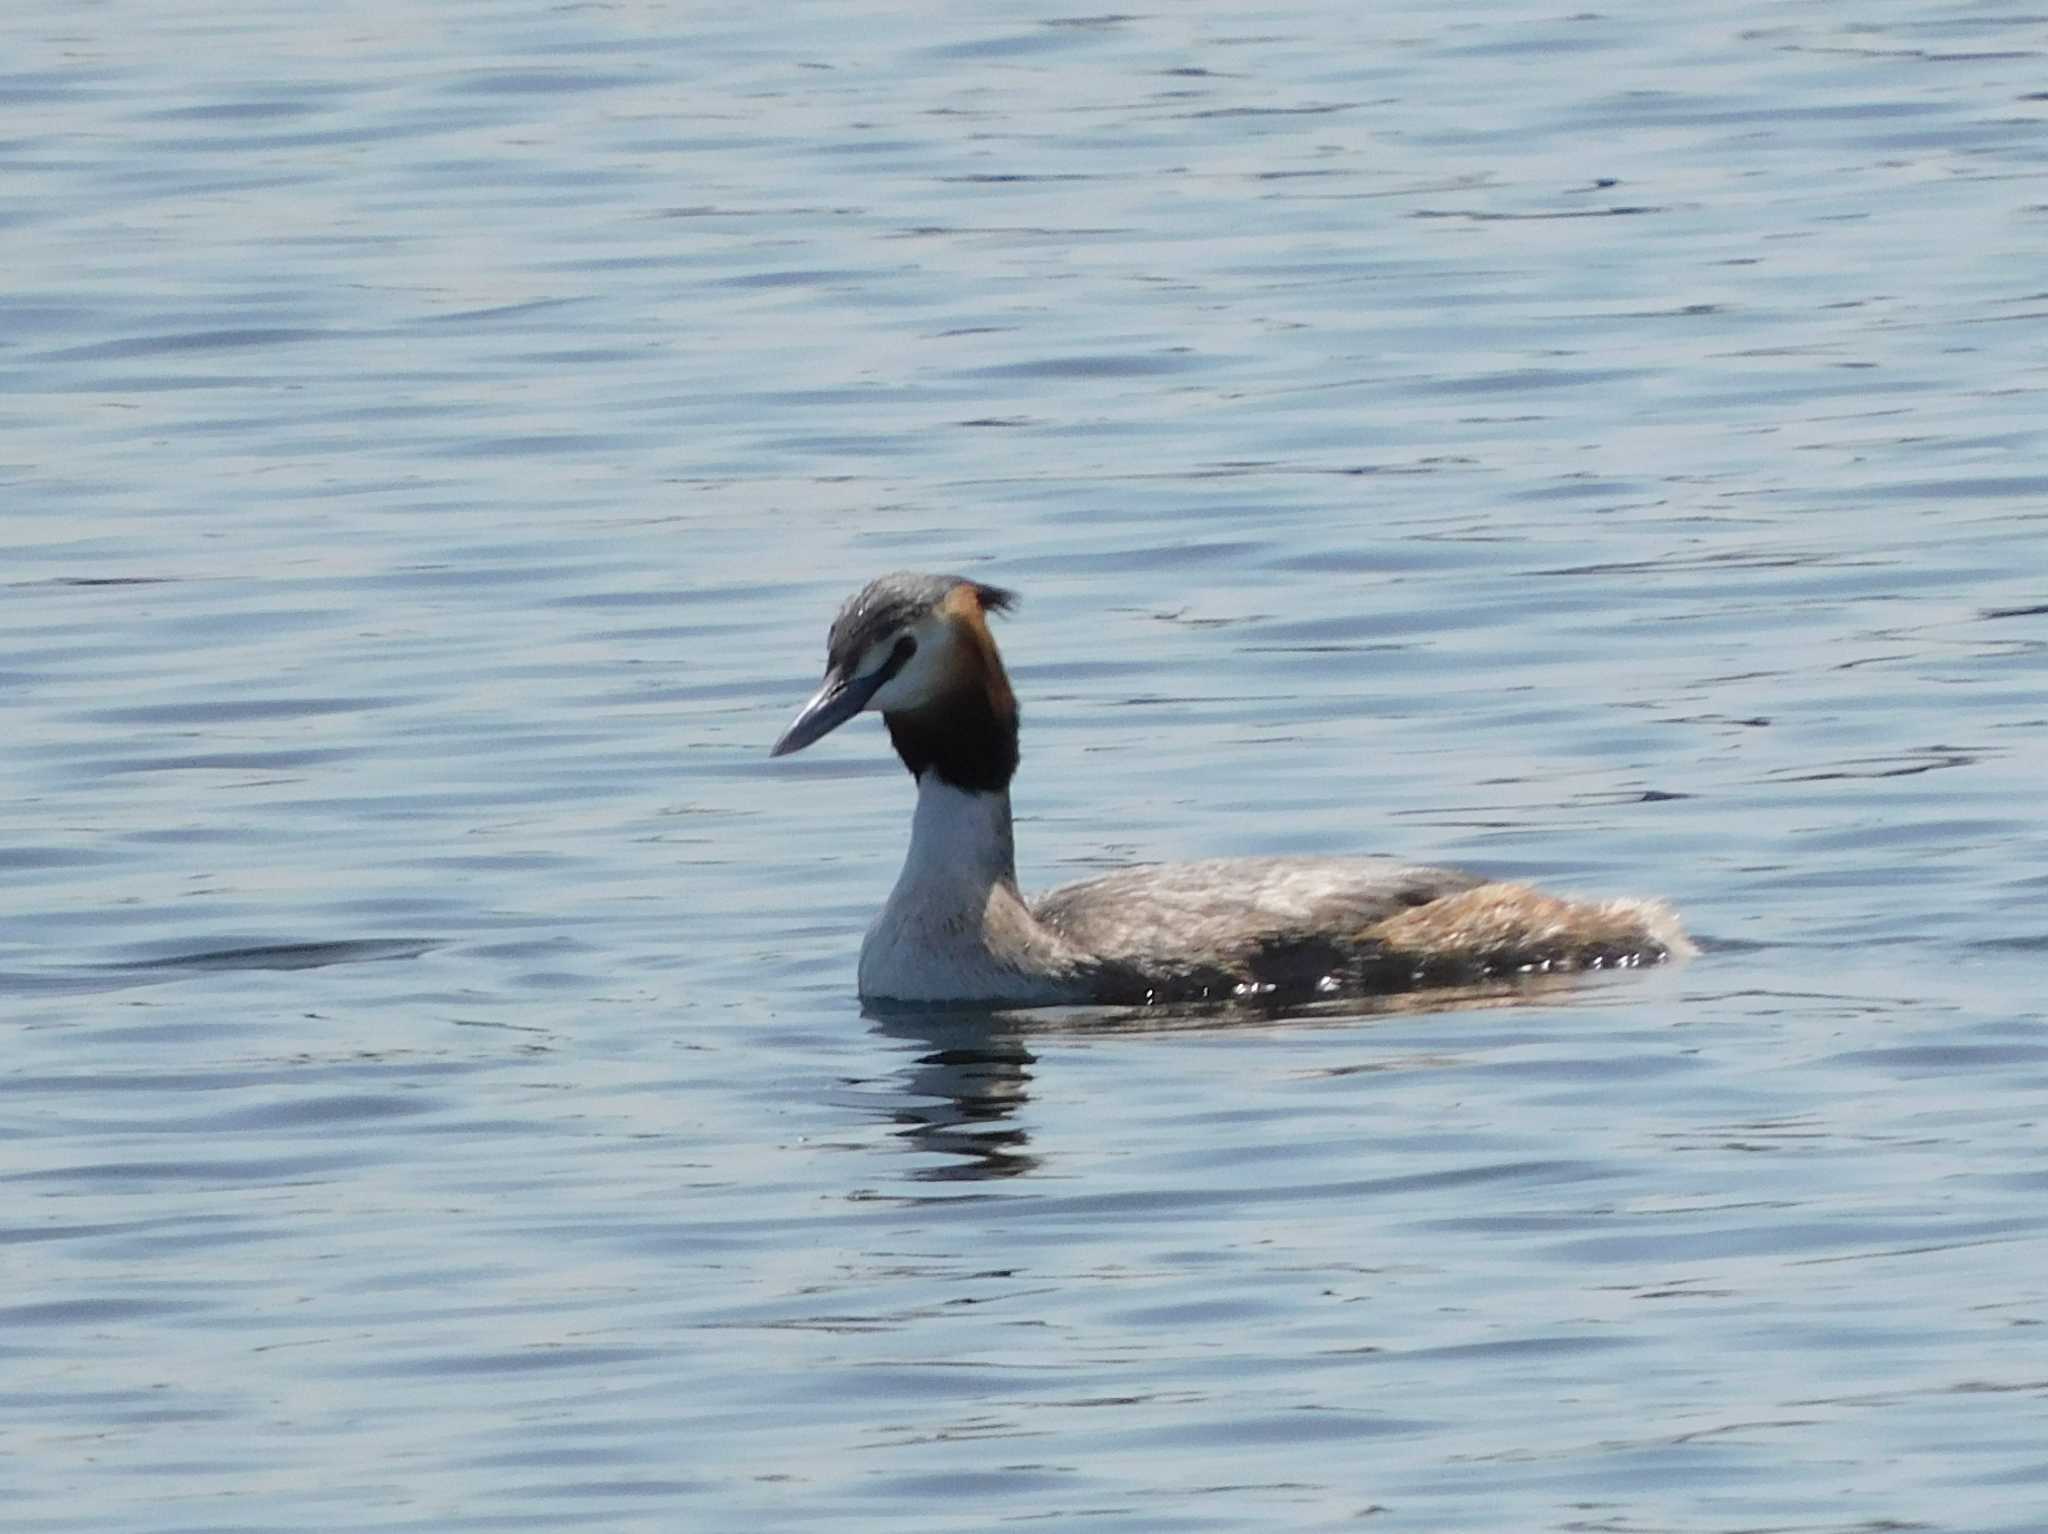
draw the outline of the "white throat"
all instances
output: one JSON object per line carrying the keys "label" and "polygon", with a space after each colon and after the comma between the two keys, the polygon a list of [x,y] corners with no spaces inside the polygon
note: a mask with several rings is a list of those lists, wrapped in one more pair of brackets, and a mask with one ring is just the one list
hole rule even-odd
{"label": "white throat", "polygon": [[1007,999],[1018,994],[1017,954],[1001,951],[1012,946],[998,934],[1027,932],[1031,925],[1015,886],[1011,807],[1007,792],[974,792],[952,786],[928,771],[920,777],[909,849],[895,888],[862,944],[859,987],[863,997],[908,1000]]}
{"label": "white throat", "polygon": [[1016,882],[1011,804],[1007,792],[979,792],[960,789],[928,771],[919,778],[909,849],[890,904],[906,898],[928,904],[966,897],[978,912],[991,885],[1000,881]]}

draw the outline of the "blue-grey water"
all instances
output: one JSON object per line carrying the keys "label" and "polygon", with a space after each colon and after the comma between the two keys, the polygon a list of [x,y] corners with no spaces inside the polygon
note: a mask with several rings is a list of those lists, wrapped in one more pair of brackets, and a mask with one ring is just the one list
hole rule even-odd
{"label": "blue-grey water", "polygon": [[[42,1531],[759,1530],[2028,1531],[2048,1523],[2048,773],[2048,16],[1980,3],[1171,7],[1126,16],[990,4],[695,6],[25,0],[0,25],[0,718],[0,1429],[7,1527]],[[1001,634],[1027,714],[1019,832],[1026,885],[1203,852],[1391,851],[1585,891],[1669,896],[1708,949],[1690,966],[1419,1014],[889,1021],[861,1015],[853,956],[901,856],[910,786],[869,720],[784,763],[764,751],[816,679],[833,607],[869,574],[958,568],[1025,593]]]}

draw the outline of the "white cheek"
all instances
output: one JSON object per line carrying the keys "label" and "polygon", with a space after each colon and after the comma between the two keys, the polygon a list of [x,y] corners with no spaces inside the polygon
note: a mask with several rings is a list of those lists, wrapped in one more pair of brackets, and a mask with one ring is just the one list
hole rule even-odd
{"label": "white cheek", "polygon": [[866,706],[869,711],[895,711],[916,707],[931,696],[934,668],[922,647],[888,683],[875,693]]}
{"label": "white cheek", "polygon": [[[867,711],[895,711],[915,708],[928,702],[943,690],[943,682],[950,669],[943,633],[921,625],[912,631],[918,642],[916,651],[899,672],[874,694],[866,706]],[[889,651],[881,649],[875,658],[876,664],[883,664]]]}

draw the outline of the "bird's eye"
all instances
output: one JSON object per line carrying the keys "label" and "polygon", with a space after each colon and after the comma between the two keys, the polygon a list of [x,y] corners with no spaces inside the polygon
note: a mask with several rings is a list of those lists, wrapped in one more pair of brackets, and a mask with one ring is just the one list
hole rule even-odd
{"label": "bird's eye", "polygon": [[885,679],[893,677],[900,672],[915,652],[916,648],[916,640],[907,632],[897,637],[887,658],[882,667],[882,674]]}

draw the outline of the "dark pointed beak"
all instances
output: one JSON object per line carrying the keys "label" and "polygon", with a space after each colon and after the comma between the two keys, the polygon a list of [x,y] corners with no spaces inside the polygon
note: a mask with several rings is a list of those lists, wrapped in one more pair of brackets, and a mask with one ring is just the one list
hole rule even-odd
{"label": "dark pointed beak", "polygon": [[771,748],[770,757],[780,757],[805,748],[858,714],[891,674],[885,669],[867,678],[849,678],[836,670],[829,671],[821,685]]}

